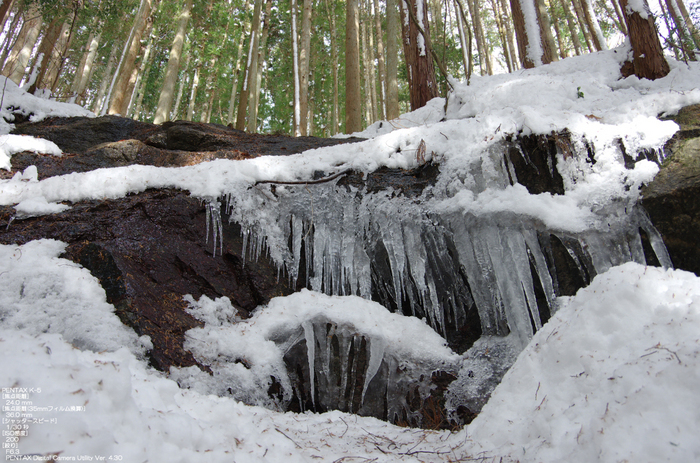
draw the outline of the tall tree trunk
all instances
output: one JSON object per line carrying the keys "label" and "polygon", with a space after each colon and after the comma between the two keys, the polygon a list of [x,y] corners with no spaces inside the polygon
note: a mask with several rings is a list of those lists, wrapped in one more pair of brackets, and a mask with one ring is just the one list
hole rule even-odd
{"label": "tall tree trunk", "polygon": [[191,12],[193,3],[192,0],[185,0],[185,3],[178,19],[178,28],[171,48],[165,75],[164,81],[154,119],[154,124],[160,124],[168,120],[172,106],[176,84],[178,77],[180,66],[180,61],[184,43],[188,23],[191,17]]}
{"label": "tall tree trunk", "polygon": [[300,109],[300,126],[302,137],[308,134],[308,117],[310,58],[311,47],[310,44],[312,21],[312,0],[303,0],[300,47],[299,51]]}
{"label": "tall tree trunk", "polygon": [[196,102],[197,92],[199,84],[200,76],[201,63],[198,63],[195,69],[192,84],[189,101],[187,113],[185,119],[189,121],[192,121],[194,117],[195,106]]}
{"label": "tall tree trunk", "polygon": [[553,38],[551,28],[551,24],[544,0],[535,0],[535,4],[537,12],[537,20],[540,28],[541,46],[542,44],[543,53],[542,58],[543,64],[547,64],[559,60],[556,51],[556,45]]}
{"label": "tall tree trunk", "polygon": [[[502,46],[504,58],[509,73],[514,71],[512,59],[511,58],[511,50],[510,52],[504,21],[504,16],[500,10],[500,6],[498,0],[491,0],[491,4],[494,16]],[[458,24],[461,32],[461,20]]]}
{"label": "tall tree trunk", "polygon": [[523,68],[530,68],[550,63],[553,58],[553,49],[550,47],[551,29],[549,33],[550,40],[547,38],[546,27],[544,27],[544,18],[546,15],[546,11],[542,12],[538,4],[538,0],[511,0],[511,6],[519,52],[522,62]]}
{"label": "tall tree trunk", "polygon": [[38,88],[44,88],[44,81],[51,59],[54,49],[63,28],[62,18],[57,18],[53,19],[49,25],[45,34],[39,46],[37,57],[37,61],[41,59],[41,63],[39,67],[39,72],[34,82],[29,88],[28,92],[33,94]]}
{"label": "tall tree trunk", "polygon": [[386,118],[389,120],[399,118],[398,83],[398,62],[399,48],[398,44],[399,30],[399,16],[397,0],[387,0],[387,46],[386,81]]}
{"label": "tall tree trunk", "polygon": [[375,25],[377,42],[377,53],[376,53],[378,65],[380,91],[378,108],[379,112],[379,119],[385,119],[386,109],[386,70],[384,54],[383,35],[381,24],[381,19],[378,0],[374,0],[372,15],[375,21]]}
{"label": "tall tree trunk", "polygon": [[257,68],[257,62],[259,46],[260,24],[261,9],[262,5],[262,0],[255,0],[254,12],[250,40],[250,46],[245,80],[239,103],[236,126],[237,130],[245,130],[246,126],[246,116],[248,108],[250,95],[250,87],[254,84],[255,76],[255,71]]}
{"label": "tall tree trunk", "polygon": [[584,10],[579,0],[571,0],[574,7],[575,14],[581,31],[583,35],[586,46],[589,52],[593,52],[595,48],[594,47],[592,35],[586,20]]}
{"label": "tall tree trunk", "polygon": [[86,57],[82,70],[80,72],[80,79],[74,88],[75,96],[73,102],[80,105],[84,97],[84,93],[87,87],[92,71],[99,44],[101,37],[101,33],[96,36],[92,35],[88,41]]}
{"label": "tall tree trunk", "polygon": [[664,56],[655,25],[646,0],[643,0],[643,10],[639,11],[629,7],[628,0],[620,0],[620,4],[625,16],[630,41],[633,51],[633,64],[634,73],[637,77],[653,80],[666,76],[671,70]]}
{"label": "tall tree trunk", "polygon": [[93,112],[97,113],[101,113],[104,106],[107,92],[112,76],[112,72],[117,61],[117,56],[118,46],[115,44],[112,48],[107,63],[107,67],[104,74],[96,97],[94,101]]}
{"label": "tall tree trunk", "polygon": [[681,17],[682,17],[695,45],[696,49],[700,49],[700,31],[697,26],[693,23],[685,5],[683,0],[673,0],[674,5],[678,8]]}
{"label": "tall tree trunk", "polygon": [[262,31],[260,41],[260,45],[258,53],[258,62],[257,68],[255,71],[255,86],[251,87],[250,106],[250,118],[255,124],[252,130],[257,131],[257,123],[260,99],[264,63],[266,59],[266,49],[269,32],[271,11],[272,9],[272,0],[265,0],[265,12],[262,25]]}
{"label": "tall tree trunk", "polygon": [[360,131],[362,127],[360,77],[359,26],[359,9],[358,0],[346,0],[346,102],[345,109],[346,113],[345,124],[345,133],[349,134]]}
{"label": "tall tree trunk", "polygon": [[[457,0],[455,0],[455,6],[457,18],[457,23],[460,40],[461,52],[464,69],[465,79],[469,81],[471,74],[471,34],[461,3]],[[509,72],[511,72],[510,63],[507,56],[506,58],[508,63]],[[464,36],[468,33],[469,37]]]}
{"label": "tall tree trunk", "polygon": [[136,17],[132,31],[131,40],[127,51],[118,70],[117,79],[112,90],[108,112],[110,114],[126,114],[128,103],[128,90],[139,51],[141,47],[140,43],[153,7],[153,0],[142,0],[141,7]]}
{"label": "tall tree trunk", "polygon": [[625,20],[619,5],[619,0],[611,0],[617,19],[616,22],[618,24],[619,28],[624,35],[628,35],[628,32],[626,26]]}
{"label": "tall tree trunk", "polygon": [[37,9],[32,7],[27,13],[27,17],[8,59],[2,74],[7,76],[14,82],[19,85],[24,75],[31,56],[32,51],[36,44],[42,25],[42,19]]}
{"label": "tall tree trunk", "polygon": [[364,117],[367,126],[374,122],[373,111],[374,113],[374,107],[372,99],[371,85],[373,84],[370,68],[370,52],[368,48],[367,32],[366,27],[366,12],[364,2],[360,6],[360,13],[361,17],[360,24],[361,56],[362,62],[361,67],[363,76]]}
{"label": "tall tree trunk", "polygon": [[562,6],[569,30],[573,45],[576,55],[581,55],[582,51],[582,47],[579,38],[575,20],[568,5],[568,0],[560,0],[560,3]]}
{"label": "tall tree trunk", "polygon": [[141,109],[141,105],[143,100],[143,95],[145,91],[145,85],[147,80],[149,67],[151,63],[151,56],[153,48],[154,35],[151,28],[148,34],[148,40],[144,54],[138,70],[136,81],[129,106],[128,115],[136,120],[138,120]]}
{"label": "tall tree trunk", "polygon": [[422,9],[417,11],[416,0],[403,0],[401,4],[402,30],[404,49],[404,55],[408,72],[408,82],[412,111],[424,106],[430,100],[438,96],[438,90],[431,51],[429,47],[430,40],[427,16],[427,6],[425,2],[420,2]]}
{"label": "tall tree trunk", "polygon": [[[29,19],[24,8],[20,5],[14,15],[10,26],[6,29],[9,31],[5,34],[1,43],[0,63],[6,63],[7,57],[13,47],[14,48],[25,22]],[[20,27],[20,18],[22,20],[22,24]]]}
{"label": "tall tree trunk", "polygon": [[325,4],[328,16],[330,28],[330,41],[332,73],[333,97],[331,115],[331,126],[330,135],[334,135],[339,132],[339,88],[338,69],[339,65],[338,58],[337,31],[334,12],[330,6],[330,0],[325,0]]}
{"label": "tall tree trunk", "polygon": [[675,0],[666,0],[669,14],[673,21],[676,30],[680,40],[679,40],[681,48],[684,53],[690,60],[695,61],[696,57],[694,51],[695,44],[691,32],[687,27],[678,4]]}
{"label": "tall tree trunk", "polygon": [[591,33],[591,37],[596,50],[600,51],[603,50],[607,50],[607,46],[605,38],[602,33],[592,5],[591,0],[580,0],[586,22]]}
{"label": "tall tree trunk", "polygon": [[298,11],[298,4],[296,0],[291,0],[291,31],[292,53],[293,75],[293,94],[292,99],[293,111],[292,132],[293,136],[297,137],[301,135],[301,130],[300,125],[301,121],[300,98],[299,53],[299,38],[297,25]]}
{"label": "tall tree trunk", "polygon": [[[187,78],[183,78],[180,82],[176,99],[171,114],[173,120],[177,120],[180,114],[180,104],[181,106],[184,90],[188,85],[189,82]],[[186,58],[185,69],[185,74],[189,70],[189,66],[191,59],[191,55],[188,54]],[[143,98],[143,92],[140,96],[141,101]],[[141,102],[138,103],[141,105]]]}
{"label": "tall tree trunk", "polygon": [[[242,25],[242,29],[237,49],[235,64],[233,67],[234,70],[231,94],[229,102],[229,107],[227,121],[228,124],[233,124],[234,119],[233,119],[235,108],[236,97],[238,93],[238,84],[241,71],[240,67],[243,48],[249,25],[249,21],[246,19]],[[245,0],[243,11],[247,11],[249,6],[249,0]]]}

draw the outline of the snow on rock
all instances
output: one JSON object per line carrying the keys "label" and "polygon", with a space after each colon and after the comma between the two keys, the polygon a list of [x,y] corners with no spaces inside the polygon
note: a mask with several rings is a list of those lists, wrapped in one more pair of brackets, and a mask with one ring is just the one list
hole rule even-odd
{"label": "snow on rock", "polygon": [[2,107],[0,107],[0,134],[7,134],[12,130],[13,126],[9,121],[13,121],[16,114],[21,116],[28,117],[31,122],[37,122],[47,117],[72,117],[76,116],[95,117],[94,113],[74,104],[59,102],[37,97],[25,91],[8,78],[0,75],[0,84],[2,96]]}
{"label": "snow on rock", "polygon": [[[213,376],[193,367],[181,369],[172,368],[171,375],[181,385],[191,387],[203,393],[231,396],[246,403],[265,406],[275,409],[286,409],[294,386],[290,382],[284,357],[297,342],[304,339],[313,401],[317,395],[328,406],[327,390],[314,394],[315,378],[327,378],[332,375],[330,363],[337,361],[326,353],[326,338],[336,337],[340,347],[339,357],[340,381],[344,386],[353,378],[346,351],[350,348],[349,339],[360,336],[368,343],[367,371],[355,373],[364,376],[363,397],[382,364],[400,366],[403,378],[390,380],[382,389],[388,396],[401,395],[398,389],[407,384],[419,384],[421,375],[429,377],[436,369],[450,370],[460,358],[445,346],[446,341],[422,321],[414,318],[391,313],[379,304],[357,297],[333,297],[303,289],[294,295],[272,299],[266,307],[261,307],[250,320],[240,320],[227,298],[212,300],[203,295],[198,302],[189,297],[190,313],[206,323],[204,327],[188,330],[185,346],[202,363],[212,368]],[[281,383],[283,396],[280,400],[268,395],[273,379]],[[340,397],[334,396],[329,399],[338,405]],[[394,411],[393,404],[389,403],[390,412]]]}
{"label": "snow on rock", "polygon": [[143,354],[143,344],[149,344],[147,339],[139,340],[133,331],[125,327],[114,313],[114,307],[106,302],[106,295],[98,281],[89,271],[70,261],[59,257],[65,249],[65,243],[53,240],[38,240],[19,246],[0,245],[0,326],[6,329],[20,330],[31,334],[48,333],[57,333],[77,348],[97,351],[118,349],[127,345],[134,353]]}
{"label": "snow on rock", "polygon": [[696,387],[700,382],[700,339],[700,279],[693,274],[627,263],[596,277],[590,286],[582,290],[574,297],[562,300],[562,306],[555,316],[538,332],[496,389],[490,400],[468,429],[469,438],[489,454],[506,455],[521,461],[565,461],[570,462],[615,461],[657,462],[664,461],[697,461],[700,457],[700,443],[696,437],[700,427],[700,410]]}
{"label": "snow on rock", "polygon": [[58,156],[62,156],[62,151],[57,145],[50,141],[29,136],[21,135],[0,135],[0,168],[7,170],[11,170],[11,156],[16,153],[27,151]]}

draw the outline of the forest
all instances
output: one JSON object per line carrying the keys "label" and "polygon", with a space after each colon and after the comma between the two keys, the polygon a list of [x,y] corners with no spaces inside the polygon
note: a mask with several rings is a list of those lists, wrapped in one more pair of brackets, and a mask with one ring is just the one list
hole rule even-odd
{"label": "forest", "polygon": [[445,96],[456,82],[534,67],[564,58],[614,47],[629,38],[635,51],[634,68],[627,73],[649,78],[664,76],[664,52],[677,60],[694,61],[700,45],[700,34],[696,26],[700,7],[695,1],[686,5],[680,0],[564,0],[206,0],[3,0],[0,10],[0,59],[2,74],[35,95],[79,104],[99,115],[115,114],[155,123],[178,119],[221,124],[252,132],[323,136],[360,131],[377,121],[394,119],[438,96]]}

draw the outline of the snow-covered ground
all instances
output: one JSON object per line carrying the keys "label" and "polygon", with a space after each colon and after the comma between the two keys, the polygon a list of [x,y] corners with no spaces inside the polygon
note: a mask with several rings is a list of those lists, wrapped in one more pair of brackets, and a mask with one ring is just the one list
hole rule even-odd
{"label": "snow-covered ground", "polygon": [[[559,298],[559,310],[529,343],[477,419],[463,430],[438,432],[401,428],[374,419],[333,412],[322,414],[281,413],[178,387],[177,382],[147,366],[142,356],[151,343],[121,326],[96,279],[80,266],[59,257],[64,245],[50,239],[19,246],[0,246],[0,383],[3,390],[3,443],[17,443],[17,454],[36,460],[52,455],[65,459],[96,455],[126,462],[466,461],[577,462],[604,461],[700,461],[700,398],[695,391],[700,381],[700,280],[690,273],[627,264],[609,269],[572,298]],[[31,168],[0,184],[0,204],[16,206],[20,215],[52,213],[70,206],[61,202],[120,196],[154,187],[178,187],[207,200],[244,189],[259,180],[310,179],[314,171],[335,172],[350,167],[368,172],[382,166],[411,168],[423,161],[415,153],[422,139],[427,156],[442,163],[438,188],[445,192],[435,206],[486,215],[505,210],[529,215],[558,229],[577,231],[594,226],[605,205],[619,200],[634,201],[640,184],[653,178],[657,165],[643,160],[632,171],[624,169],[614,140],[620,137],[629,152],[658,147],[677,130],[676,124],[656,118],[700,101],[700,65],[671,62],[671,75],[654,82],[618,78],[620,62],[628,55],[624,47],[507,75],[473,78],[470,86],[458,85],[447,104],[442,99],[394,121],[374,124],[360,135],[373,137],[366,142],[316,150],[285,158],[265,157],[243,161],[217,161],[184,168],[124,167],[38,180],[42,174]],[[598,162],[593,166],[575,158],[561,159],[566,195],[529,195],[524,188],[499,186],[491,149],[508,134],[546,133],[565,129],[594,145]],[[321,309],[342,316],[348,297],[331,298],[307,291],[270,302],[271,319],[260,318],[260,329],[247,335],[261,338],[296,318]],[[235,312],[222,301],[191,300],[193,312],[208,323],[200,335],[222,344],[218,349],[237,349],[220,334],[222,325],[236,322]],[[427,338],[423,323],[348,318],[347,322],[373,332],[401,325],[401,338],[423,340],[426,352],[452,356],[439,342]],[[6,82],[5,101],[39,115],[85,115],[83,108],[38,100]],[[29,137],[1,138],[0,167],[10,168],[12,154],[23,148],[60,156],[60,150]],[[467,174],[478,160],[487,187],[473,188]],[[375,314],[376,303],[351,298],[359,314]],[[204,353],[209,346],[193,343],[191,348]],[[13,410],[13,406],[32,406],[34,410]],[[237,204],[241,208],[258,209],[256,204]],[[395,343],[394,349],[416,349]],[[8,462],[15,455],[4,449]]]}

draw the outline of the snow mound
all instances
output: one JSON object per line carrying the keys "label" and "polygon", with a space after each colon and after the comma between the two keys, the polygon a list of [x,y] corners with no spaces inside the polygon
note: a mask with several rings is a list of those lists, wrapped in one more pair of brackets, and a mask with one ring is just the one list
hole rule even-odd
{"label": "snow mound", "polygon": [[520,461],[564,461],[571,462],[616,461],[654,462],[667,461],[699,461],[700,443],[696,437],[700,426],[700,410],[696,388],[700,381],[700,338],[700,279],[689,272],[667,270],[627,263],[596,277],[590,286],[571,298],[562,298],[562,306],[555,316],[537,333],[495,390],[490,400],[468,429],[469,437],[488,454],[509,456]]}
{"label": "snow mound", "polygon": [[67,244],[54,240],[36,240],[22,246],[0,245],[0,327],[34,334],[45,333],[57,333],[77,348],[95,351],[117,350],[124,346],[128,347],[135,353],[141,355],[144,349],[143,345],[150,342],[146,339],[140,340],[132,330],[125,327],[114,313],[114,306],[106,302],[106,295],[99,282],[89,271],[70,261],[59,257],[65,250]]}

